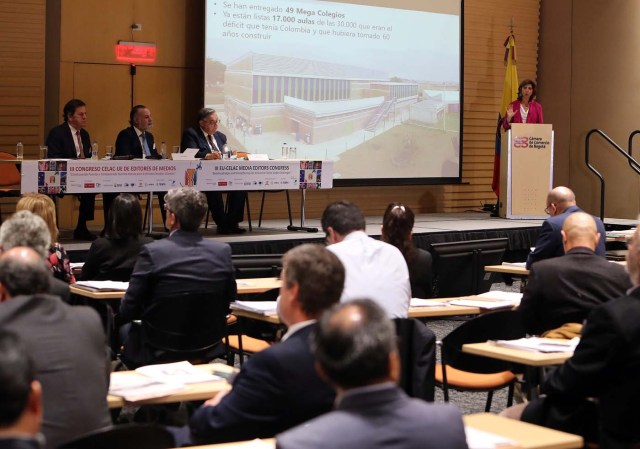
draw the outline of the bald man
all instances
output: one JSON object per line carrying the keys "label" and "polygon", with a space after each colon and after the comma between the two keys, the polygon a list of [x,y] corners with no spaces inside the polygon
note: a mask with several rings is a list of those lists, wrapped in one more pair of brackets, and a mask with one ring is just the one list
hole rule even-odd
{"label": "bald man", "polygon": [[520,309],[528,333],[538,335],[561,326],[566,323],[577,323],[581,325],[591,310],[599,305],[624,294],[631,284],[623,266],[608,261],[594,253],[601,238],[594,219],[590,214],[582,212],[574,212],[567,217],[560,232],[565,254],[561,257],[540,261],[531,268],[529,280],[524,292]]}
{"label": "bald man", "polygon": [[[529,254],[526,264],[526,268],[530,269],[533,264],[541,260],[562,256],[564,253],[560,231],[566,218],[572,214],[581,210],[576,204],[575,193],[567,187],[559,186],[550,191],[547,197],[545,212],[551,216],[543,222],[542,227],[537,239],[534,250]],[[596,254],[603,257],[605,256],[605,250],[606,234],[604,225],[599,218],[594,217],[597,229],[600,234],[600,237],[595,249]]]}

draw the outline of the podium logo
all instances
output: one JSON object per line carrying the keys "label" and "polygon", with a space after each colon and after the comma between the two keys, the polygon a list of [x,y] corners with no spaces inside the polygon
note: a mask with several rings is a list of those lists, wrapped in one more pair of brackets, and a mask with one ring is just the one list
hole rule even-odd
{"label": "podium logo", "polygon": [[527,148],[529,145],[529,138],[527,137],[521,137],[517,136],[513,138],[514,146],[514,147],[519,148]]}

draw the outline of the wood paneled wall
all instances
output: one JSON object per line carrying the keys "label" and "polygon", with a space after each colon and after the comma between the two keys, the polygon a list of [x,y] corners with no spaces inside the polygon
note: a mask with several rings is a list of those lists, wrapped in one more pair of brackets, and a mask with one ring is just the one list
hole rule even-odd
{"label": "wood paneled wall", "polygon": [[23,0],[19,2],[0,0],[0,151],[15,154],[16,143],[21,140],[25,146],[25,157],[38,155],[38,147],[43,141],[44,93],[45,22],[45,0]]}
{"label": "wood paneled wall", "polygon": [[[114,62],[114,45],[119,39],[157,42],[159,50],[156,64],[139,66],[134,83],[133,103],[145,103],[152,109],[157,140],[166,140],[170,144],[179,141],[181,130],[192,123],[194,113],[202,102],[204,10],[203,0],[112,0],[52,0],[47,4],[49,18],[59,17],[59,27],[49,26],[47,33],[47,49],[55,59],[47,62],[47,78],[54,81],[47,84],[46,121],[43,117],[43,35],[36,44],[32,41],[38,32],[43,33],[45,0],[25,0],[19,7],[12,2],[0,0],[2,7],[21,15],[35,9],[41,25],[34,25],[34,33],[25,33],[14,26],[21,45],[29,47],[29,53],[41,51],[32,63],[40,62],[40,79],[36,85],[27,83],[21,88],[32,96],[34,90],[40,92],[39,100],[33,100],[38,118],[33,137],[33,152],[45,136],[44,122],[49,127],[59,122],[62,105],[71,97],[80,97],[88,103],[89,133],[102,146],[112,144],[118,131],[126,126],[131,99],[130,79],[127,65]],[[337,188],[331,191],[310,192],[307,198],[307,217],[318,217],[328,202],[345,198],[354,201],[369,215],[381,215],[389,201],[403,201],[420,213],[461,211],[479,208],[484,202],[496,202],[491,186],[496,121],[505,72],[503,64],[503,45],[512,16],[516,27],[519,75],[536,79],[538,59],[538,29],[540,0],[465,0],[464,55],[463,184],[456,185]],[[265,218],[286,217],[284,194],[267,194]],[[17,134],[23,134],[11,117],[14,132],[8,149],[14,148]],[[62,214],[61,226],[72,226],[75,215]],[[254,216],[259,211],[260,197],[251,194]],[[24,103],[24,95],[8,100],[11,107]],[[294,217],[298,218],[298,193],[293,195]],[[131,23],[142,23],[142,31],[131,33]],[[6,134],[0,121],[0,140]],[[15,82],[26,82],[25,78],[13,76]]]}

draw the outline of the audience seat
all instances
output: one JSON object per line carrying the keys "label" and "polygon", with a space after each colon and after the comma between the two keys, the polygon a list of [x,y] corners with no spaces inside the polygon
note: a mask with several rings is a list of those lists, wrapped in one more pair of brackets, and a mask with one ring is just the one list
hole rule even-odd
{"label": "audience seat", "polygon": [[511,371],[512,366],[509,362],[463,353],[462,348],[463,344],[483,342],[490,340],[523,338],[526,334],[520,315],[518,311],[507,310],[490,312],[476,317],[464,323],[443,338],[441,344],[441,364],[437,364],[435,375],[436,383],[442,387],[445,401],[449,402],[449,387],[461,391],[469,391],[488,392],[485,412],[490,411],[494,391],[507,387],[509,388],[507,406],[511,405],[513,401],[513,394],[516,377]]}

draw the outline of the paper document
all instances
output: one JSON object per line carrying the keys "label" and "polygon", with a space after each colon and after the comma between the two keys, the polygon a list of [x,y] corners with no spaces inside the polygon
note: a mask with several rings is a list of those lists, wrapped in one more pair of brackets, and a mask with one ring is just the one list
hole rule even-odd
{"label": "paper document", "polygon": [[84,266],[84,262],[70,262],[70,267],[72,270],[75,269],[79,269],[83,267]]}
{"label": "paper document", "polygon": [[268,314],[273,314],[277,313],[277,301],[235,301],[230,304],[230,308],[233,310],[234,309],[244,310],[267,315]]}
{"label": "paper document", "polygon": [[132,402],[171,395],[182,390],[186,387],[182,384],[160,382],[156,380],[140,375],[136,375],[126,372],[121,373],[112,373],[109,390],[109,394],[121,397],[127,401]]}
{"label": "paper document", "polygon": [[496,301],[484,299],[459,299],[450,301],[449,304],[453,305],[470,307],[474,307],[491,310],[494,309],[509,308],[513,308],[515,304],[513,301]]}
{"label": "paper document", "polygon": [[517,442],[501,436],[488,432],[480,430],[467,426],[465,428],[467,445],[469,449],[497,449],[518,448],[522,447]]}
{"label": "paper document", "polygon": [[222,380],[222,378],[195,367],[190,363],[185,361],[175,363],[161,364],[144,366],[136,369],[136,372],[159,382],[186,384],[206,382],[217,381]]}
{"label": "paper document", "polygon": [[574,352],[580,340],[578,336],[570,340],[565,340],[536,337],[531,337],[529,338],[523,338],[515,340],[499,340],[495,341],[495,345],[499,346],[530,351],[546,353],[569,353]]}
{"label": "paper document", "polygon": [[521,301],[523,294],[520,292],[491,291],[490,291],[477,295],[478,300],[480,298],[497,301],[510,301],[517,305]]}
{"label": "paper document", "polygon": [[72,285],[77,287],[92,291],[126,291],[128,288],[129,282],[109,281],[79,281]]}
{"label": "paper document", "polygon": [[526,267],[526,262],[503,262],[502,265],[509,266],[514,266],[524,268]]}
{"label": "paper document", "polygon": [[415,298],[411,298],[410,303],[410,307],[440,307],[445,306],[448,304],[443,302],[426,299]]}

